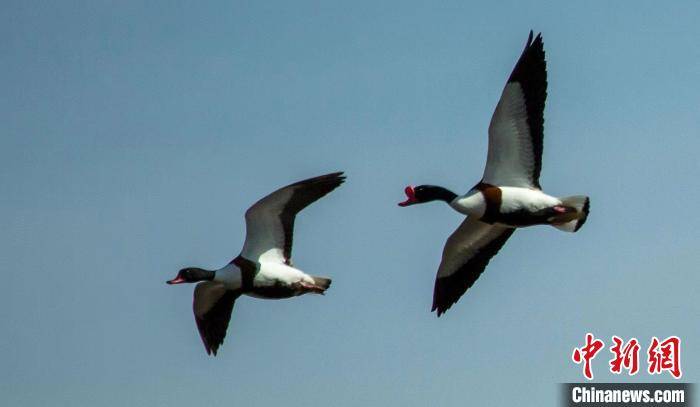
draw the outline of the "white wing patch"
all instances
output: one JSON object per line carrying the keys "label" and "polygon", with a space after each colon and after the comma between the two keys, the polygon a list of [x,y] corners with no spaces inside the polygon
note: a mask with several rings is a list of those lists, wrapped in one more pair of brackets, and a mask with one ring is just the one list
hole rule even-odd
{"label": "white wing patch", "polygon": [[248,209],[245,215],[246,223],[246,239],[241,254],[244,258],[260,262],[264,261],[281,263],[285,262],[284,254],[285,234],[280,216],[286,204],[293,192],[291,188],[279,190],[265,197]]}
{"label": "white wing patch", "polygon": [[521,86],[518,82],[510,82],[505,87],[492,117],[489,128],[489,136],[488,157],[482,181],[489,184],[499,186],[511,186],[533,188],[537,185],[532,178],[536,165],[531,136],[527,120],[527,110],[524,95]]}
{"label": "white wing patch", "polygon": [[291,257],[293,238],[293,229],[296,215],[303,209],[341,185],[345,179],[341,171],[303,180],[279,189],[263,198],[246,211],[246,240],[240,256],[253,261],[261,262],[291,264]]}

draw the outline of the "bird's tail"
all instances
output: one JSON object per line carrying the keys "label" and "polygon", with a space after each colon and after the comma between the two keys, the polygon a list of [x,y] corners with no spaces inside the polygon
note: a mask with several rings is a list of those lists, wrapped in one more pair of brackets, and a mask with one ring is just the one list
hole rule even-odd
{"label": "bird's tail", "polygon": [[329,288],[332,282],[333,281],[329,278],[316,276],[311,276],[314,281],[314,285],[316,286],[323,291],[324,291]]}
{"label": "bird's tail", "polygon": [[562,204],[567,207],[575,209],[574,218],[564,223],[554,223],[551,225],[558,229],[572,233],[578,231],[586,221],[589,213],[590,203],[589,197],[585,196],[571,196],[567,197],[561,198]]}

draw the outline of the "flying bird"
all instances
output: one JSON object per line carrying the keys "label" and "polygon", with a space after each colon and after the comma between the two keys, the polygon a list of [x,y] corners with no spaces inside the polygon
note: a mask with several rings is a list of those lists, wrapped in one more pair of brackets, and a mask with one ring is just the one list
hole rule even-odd
{"label": "flying bird", "polygon": [[167,284],[198,283],[194,291],[193,310],[197,327],[207,353],[215,355],[224,340],[235,301],[241,295],[267,299],[282,299],[310,293],[323,294],[332,282],[330,278],[309,275],[293,266],[291,258],[293,230],[296,215],[303,209],[341,185],[345,181],[342,171],[300,181],[279,189],[256,202],[245,212],[246,236],[241,253],[228,264],[217,270],[207,270],[195,267],[184,268]]}
{"label": "flying bird", "polygon": [[477,280],[491,259],[501,248],[517,228],[535,225],[551,225],[566,232],[576,232],[584,225],[589,212],[589,200],[587,196],[554,197],[543,192],[539,182],[543,144],[544,107],[547,94],[547,77],[545,55],[541,34],[534,38],[531,30],[527,43],[506,84],[491,119],[488,131],[489,138],[487,159],[482,179],[464,195],[459,195],[443,187],[431,185],[409,186],[404,189],[408,199],[398,205],[405,206],[433,201],[443,201],[467,217],[446,241],[434,286],[432,311],[437,311],[438,317],[447,311]]}

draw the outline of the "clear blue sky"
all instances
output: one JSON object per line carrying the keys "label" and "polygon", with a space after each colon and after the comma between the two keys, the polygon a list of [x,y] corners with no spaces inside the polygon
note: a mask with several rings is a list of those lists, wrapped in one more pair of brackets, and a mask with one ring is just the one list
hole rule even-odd
{"label": "clear blue sky", "polygon": [[[555,405],[560,382],[582,381],[581,370],[569,358],[588,330],[609,344],[611,335],[639,338],[645,348],[651,336],[683,338],[683,381],[697,382],[700,368],[698,189],[700,33],[698,2],[507,2],[479,6],[464,2],[240,2],[4,2],[0,7],[0,263],[3,291],[0,301],[0,400],[4,406],[189,406],[528,405]],[[543,32],[549,72],[542,184],[553,195],[589,194],[593,200],[590,221],[575,235],[544,226],[518,231],[466,296],[441,319],[430,313],[432,286],[443,243],[462,218],[442,204],[397,208],[406,184],[435,183],[463,192],[480,179],[486,155],[486,131],[490,115],[531,28]],[[184,266],[220,267],[237,254],[244,239],[243,211],[262,195],[290,182],[336,170],[346,170],[349,182],[298,217],[294,262],[309,273],[332,276],[334,284],[327,294],[280,301],[238,300],[225,344],[217,358],[206,357],[191,314],[192,286],[169,287],[163,283]],[[607,351],[593,363],[597,381],[623,381],[606,373]],[[660,380],[641,372],[636,381]]]}

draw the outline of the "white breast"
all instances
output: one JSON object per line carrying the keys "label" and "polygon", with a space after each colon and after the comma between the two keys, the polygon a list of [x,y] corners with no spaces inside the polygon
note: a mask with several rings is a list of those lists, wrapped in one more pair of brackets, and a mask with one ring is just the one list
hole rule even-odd
{"label": "white breast", "polygon": [[463,214],[473,216],[480,218],[486,212],[486,202],[483,195],[480,191],[472,189],[467,193],[454,199],[450,204],[452,208]]}

